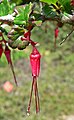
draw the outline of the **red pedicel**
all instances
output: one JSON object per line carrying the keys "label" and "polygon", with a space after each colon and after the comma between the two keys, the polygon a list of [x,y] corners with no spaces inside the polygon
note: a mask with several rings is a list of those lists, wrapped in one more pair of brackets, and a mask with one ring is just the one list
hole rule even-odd
{"label": "red pedicel", "polygon": [[38,91],[37,82],[37,77],[39,76],[40,70],[40,60],[41,56],[37,49],[35,48],[37,47],[34,47],[32,52],[30,56],[30,60],[32,72],[33,79],[31,92],[30,99],[28,107],[28,112],[27,110],[28,114],[30,113],[30,109],[32,96],[33,88],[34,90],[35,98],[36,108],[36,112],[37,114],[40,110],[39,99]]}
{"label": "red pedicel", "polygon": [[6,45],[4,53],[7,59],[8,63],[8,65],[9,63],[13,74],[16,85],[17,85],[16,77],[15,74],[12,62],[11,57],[11,51],[8,47],[7,45]]}
{"label": "red pedicel", "polygon": [[26,40],[24,41],[29,41],[33,47],[38,43],[31,40],[31,32],[29,31],[25,33],[24,32],[24,37],[21,37],[21,40],[23,41]]}
{"label": "red pedicel", "polygon": [[26,38],[29,37],[30,39],[31,33],[29,30],[28,32],[24,33],[24,37]]}

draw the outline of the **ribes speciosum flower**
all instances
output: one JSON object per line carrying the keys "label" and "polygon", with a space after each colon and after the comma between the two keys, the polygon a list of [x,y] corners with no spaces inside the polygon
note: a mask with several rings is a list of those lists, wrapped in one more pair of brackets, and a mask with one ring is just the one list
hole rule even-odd
{"label": "ribes speciosum flower", "polygon": [[55,38],[54,45],[55,49],[56,47],[56,40],[58,36],[59,31],[58,27],[56,27],[54,33]]}
{"label": "ribes speciosum flower", "polygon": [[33,47],[33,50],[30,56],[30,61],[32,73],[33,79],[32,83],[32,87],[31,92],[30,99],[27,112],[28,112],[29,115],[30,111],[30,107],[31,105],[32,93],[34,89],[35,98],[36,108],[36,112],[37,114],[40,110],[39,99],[38,91],[37,82],[37,77],[39,76],[40,70],[40,60],[41,56],[36,47]]}
{"label": "ribes speciosum flower", "polygon": [[71,0],[70,4],[72,5],[70,6],[74,6],[74,0]]}

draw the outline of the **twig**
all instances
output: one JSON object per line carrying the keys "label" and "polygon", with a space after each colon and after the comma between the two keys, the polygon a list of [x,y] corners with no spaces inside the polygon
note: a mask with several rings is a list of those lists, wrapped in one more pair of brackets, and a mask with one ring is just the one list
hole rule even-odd
{"label": "twig", "polygon": [[66,41],[69,36],[73,33],[74,29],[74,28],[70,31],[69,35],[68,33],[67,35],[60,44],[61,45]]}
{"label": "twig", "polygon": [[66,23],[74,25],[74,13],[73,15],[69,14],[65,14],[67,15],[62,15],[61,23],[62,21],[62,23]]}

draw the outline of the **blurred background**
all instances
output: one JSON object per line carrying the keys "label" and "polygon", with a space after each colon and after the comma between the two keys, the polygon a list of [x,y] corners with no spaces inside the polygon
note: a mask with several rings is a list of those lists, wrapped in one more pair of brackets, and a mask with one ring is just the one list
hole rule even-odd
{"label": "blurred background", "polygon": [[[57,39],[57,47],[55,50],[54,45],[54,31],[55,27],[53,22],[45,22],[41,27],[37,27],[32,30],[32,39],[35,41],[39,42],[40,45],[37,47],[41,54],[41,68],[40,75],[38,79],[38,83],[40,102],[40,112],[37,116],[35,113],[35,109],[34,94],[33,95],[31,107],[31,111],[30,116],[26,116],[26,112],[28,104],[31,87],[32,79],[30,66],[29,57],[32,50],[32,46],[27,47],[26,49],[22,51],[16,50],[12,50],[12,58],[16,75],[18,83],[18,87],[16,87],[10,67],[7,63],[7,62],[4,55],[2,55],[2,57],[0,61],[0,120],[61,120],[65,119],[66,116],[70,115],[74,115],[74,43],[73,45],[74,39],[74,34],[72,34],[61,46],[60,43],[62,40],[70,30],[72,28],[68,25],[66,25],[59,29],[59,35]],[[11,92],[7,92],[3,89],[3,85],[8,81],[13,85],[13,88]]]}

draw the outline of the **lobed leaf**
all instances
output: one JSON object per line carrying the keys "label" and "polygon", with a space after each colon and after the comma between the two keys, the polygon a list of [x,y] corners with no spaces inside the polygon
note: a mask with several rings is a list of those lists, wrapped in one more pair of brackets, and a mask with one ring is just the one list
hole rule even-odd
{"label": "lobed leaf", "polygon": [[72,13],[71,12],[72,7],[70,3],[71,3],[71,0],[59,0],[60,3],[63,7],[63,11],[68,13]]}
{"label": "lobed leaf", "polygon": [[19,7],[18,12],[20,13],[15,17],[14,22],[14,24],[20,25],[24,25],[28,22],[29,18],[29,16],[32,10],[31,11],[32,7],[32,4],[31,3],[23,7]]}
{"label": "lobed leaf", "polygon": [[47,4],[43,7],[42,11],[43,9],[43,14],[44,14],[46,18],[54,18],[57,14],[52,8],[52,7]]}
{"label": "lobed leaf", "polygon": [[50,3],[54,4],[58,1],[56,0],[41,0],[39,1],[44,2],[50,4],[52,4]]}
{"label": "lobed leaf", "polygon": [[10,10],[10,5],[8,1],[9,0],[3,0],[0,4],[0,16],[3,16],[8,15],[8,14]]}

